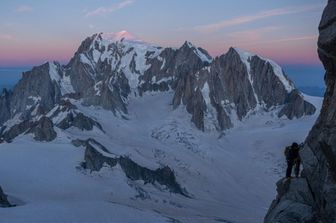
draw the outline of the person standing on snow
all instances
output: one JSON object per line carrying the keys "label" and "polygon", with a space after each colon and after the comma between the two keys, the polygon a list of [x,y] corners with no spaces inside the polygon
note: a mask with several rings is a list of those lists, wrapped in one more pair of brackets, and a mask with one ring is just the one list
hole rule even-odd
{"label": "person standing on snow", "polygon": [[295,176],[298,177],[299,177],[300,169],[300,165],[301,161],[299,153],[300,148],[298,144],[295,141],[291,146],[287,147],[286,146],[285,153],[287,163],[286,178],[291,178],[291,175],[294,164],[295,166]]}

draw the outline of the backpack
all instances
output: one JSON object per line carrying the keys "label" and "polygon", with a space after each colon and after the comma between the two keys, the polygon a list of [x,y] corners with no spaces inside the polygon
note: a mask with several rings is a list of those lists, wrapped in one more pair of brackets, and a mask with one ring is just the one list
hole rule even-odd
{"label": "backpack", "polygon": [[287,146],[284,151],[284,156],[285,154],[286,159],[288,159],[290,154],[291,148],[291,146]]}

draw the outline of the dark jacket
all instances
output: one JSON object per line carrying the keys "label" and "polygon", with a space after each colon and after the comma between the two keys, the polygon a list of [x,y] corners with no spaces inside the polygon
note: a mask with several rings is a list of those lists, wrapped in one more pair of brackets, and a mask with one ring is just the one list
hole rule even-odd
{"label": "dark jacket", "polygon": [[299,147],[295,147],[297,148],[291,146],[289,147],[287,147],[285,151],[286,160],[289,162],[293,162],[297,159],[299,158]]}

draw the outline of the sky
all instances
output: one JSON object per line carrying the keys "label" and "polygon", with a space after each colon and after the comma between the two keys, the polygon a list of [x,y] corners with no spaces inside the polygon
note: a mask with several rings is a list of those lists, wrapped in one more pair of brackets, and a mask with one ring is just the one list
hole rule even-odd
{"label": "sky", "polygon": [[281,64],[297,64],[316,65],[320,64],[316,51],[316,45],[318,34],[318,26],[322,12],[327,0],[56,0],[1,0],[0,5],[0,67],[17,67],[38,65],[47,61],[54,60],[67,63],[82,41],[87,37],[99,32],[114,33],[125,29],[141,40],[163,46],[179,47],[186,40],[207,50],[211,55],[216,56],[224,53],[232,46],[256,53],[262,56],[270,58]]}

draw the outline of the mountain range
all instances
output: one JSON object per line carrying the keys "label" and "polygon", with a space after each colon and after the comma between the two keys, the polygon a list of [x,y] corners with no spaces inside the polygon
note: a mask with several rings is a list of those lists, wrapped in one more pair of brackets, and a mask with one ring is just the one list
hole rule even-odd
{"label": "mountain range", "polygon": [[[5,206],[16,205],[20,208],[6,209],[12,214],[32,222],[44,222],[47,218],[55,222],[107,222],[112,218],[119,222],[138,222],[140,217],[143,222],[255,222],[262,219],[273,196],[273,184],[283,171],[282,148],[292,141],[302,141],[315,121],[321,106],[321,99],[305,95],[298,90],[274,61],[236,48],[231,48],[223,55],[213,58],[204,50],[187,41],[179,48],[162,48],[127,36],[98,33],[86,38],[66,66],[56,62],[48,62],[23,73],[22,77],[12,90],[4,90],[0,98],[0,165],[1,187],[8,197],[0,190],[0,205]],[[10,215],[0,208],[0,214],[10,220]],[[35,210],[43,214],[37,216]]]}
{"label": "mountain range", "polygon": [[83,105],[92,106],[98,106],[111,111],[116,115],[127,119],[129,98],[138,97],[149,92],[175,92],[171,100],[174,110],[182,104],[192,116],[191,120],[197,128],[203,131],[207,128],[216,129],[220,131],[234,127],[235,122],[242,120],[254,112],[261,110],[270,111],[277,110],[277,116],[291,119],[314,114],[316,109],[309,102],[305,101],[302,95],[285,75],[281,67],[271,60],[231,47],[228,52],[219,57],[213,58],[204,50],[186,42],[179,49],[158,47],[136,40],[128,40],[119,36],[119,39],[102,33],[91,36],[84,40],[75,54],[67,65],[61,65],[56,62],[49,62],[24,73],[22,78],[17,84],[12,91],[4,91],[0,98],[0,124],[4,124],[7,120],[20,116],[20,119],[25,120],[45,115],[57,105],[69,99],[81,100]]}

